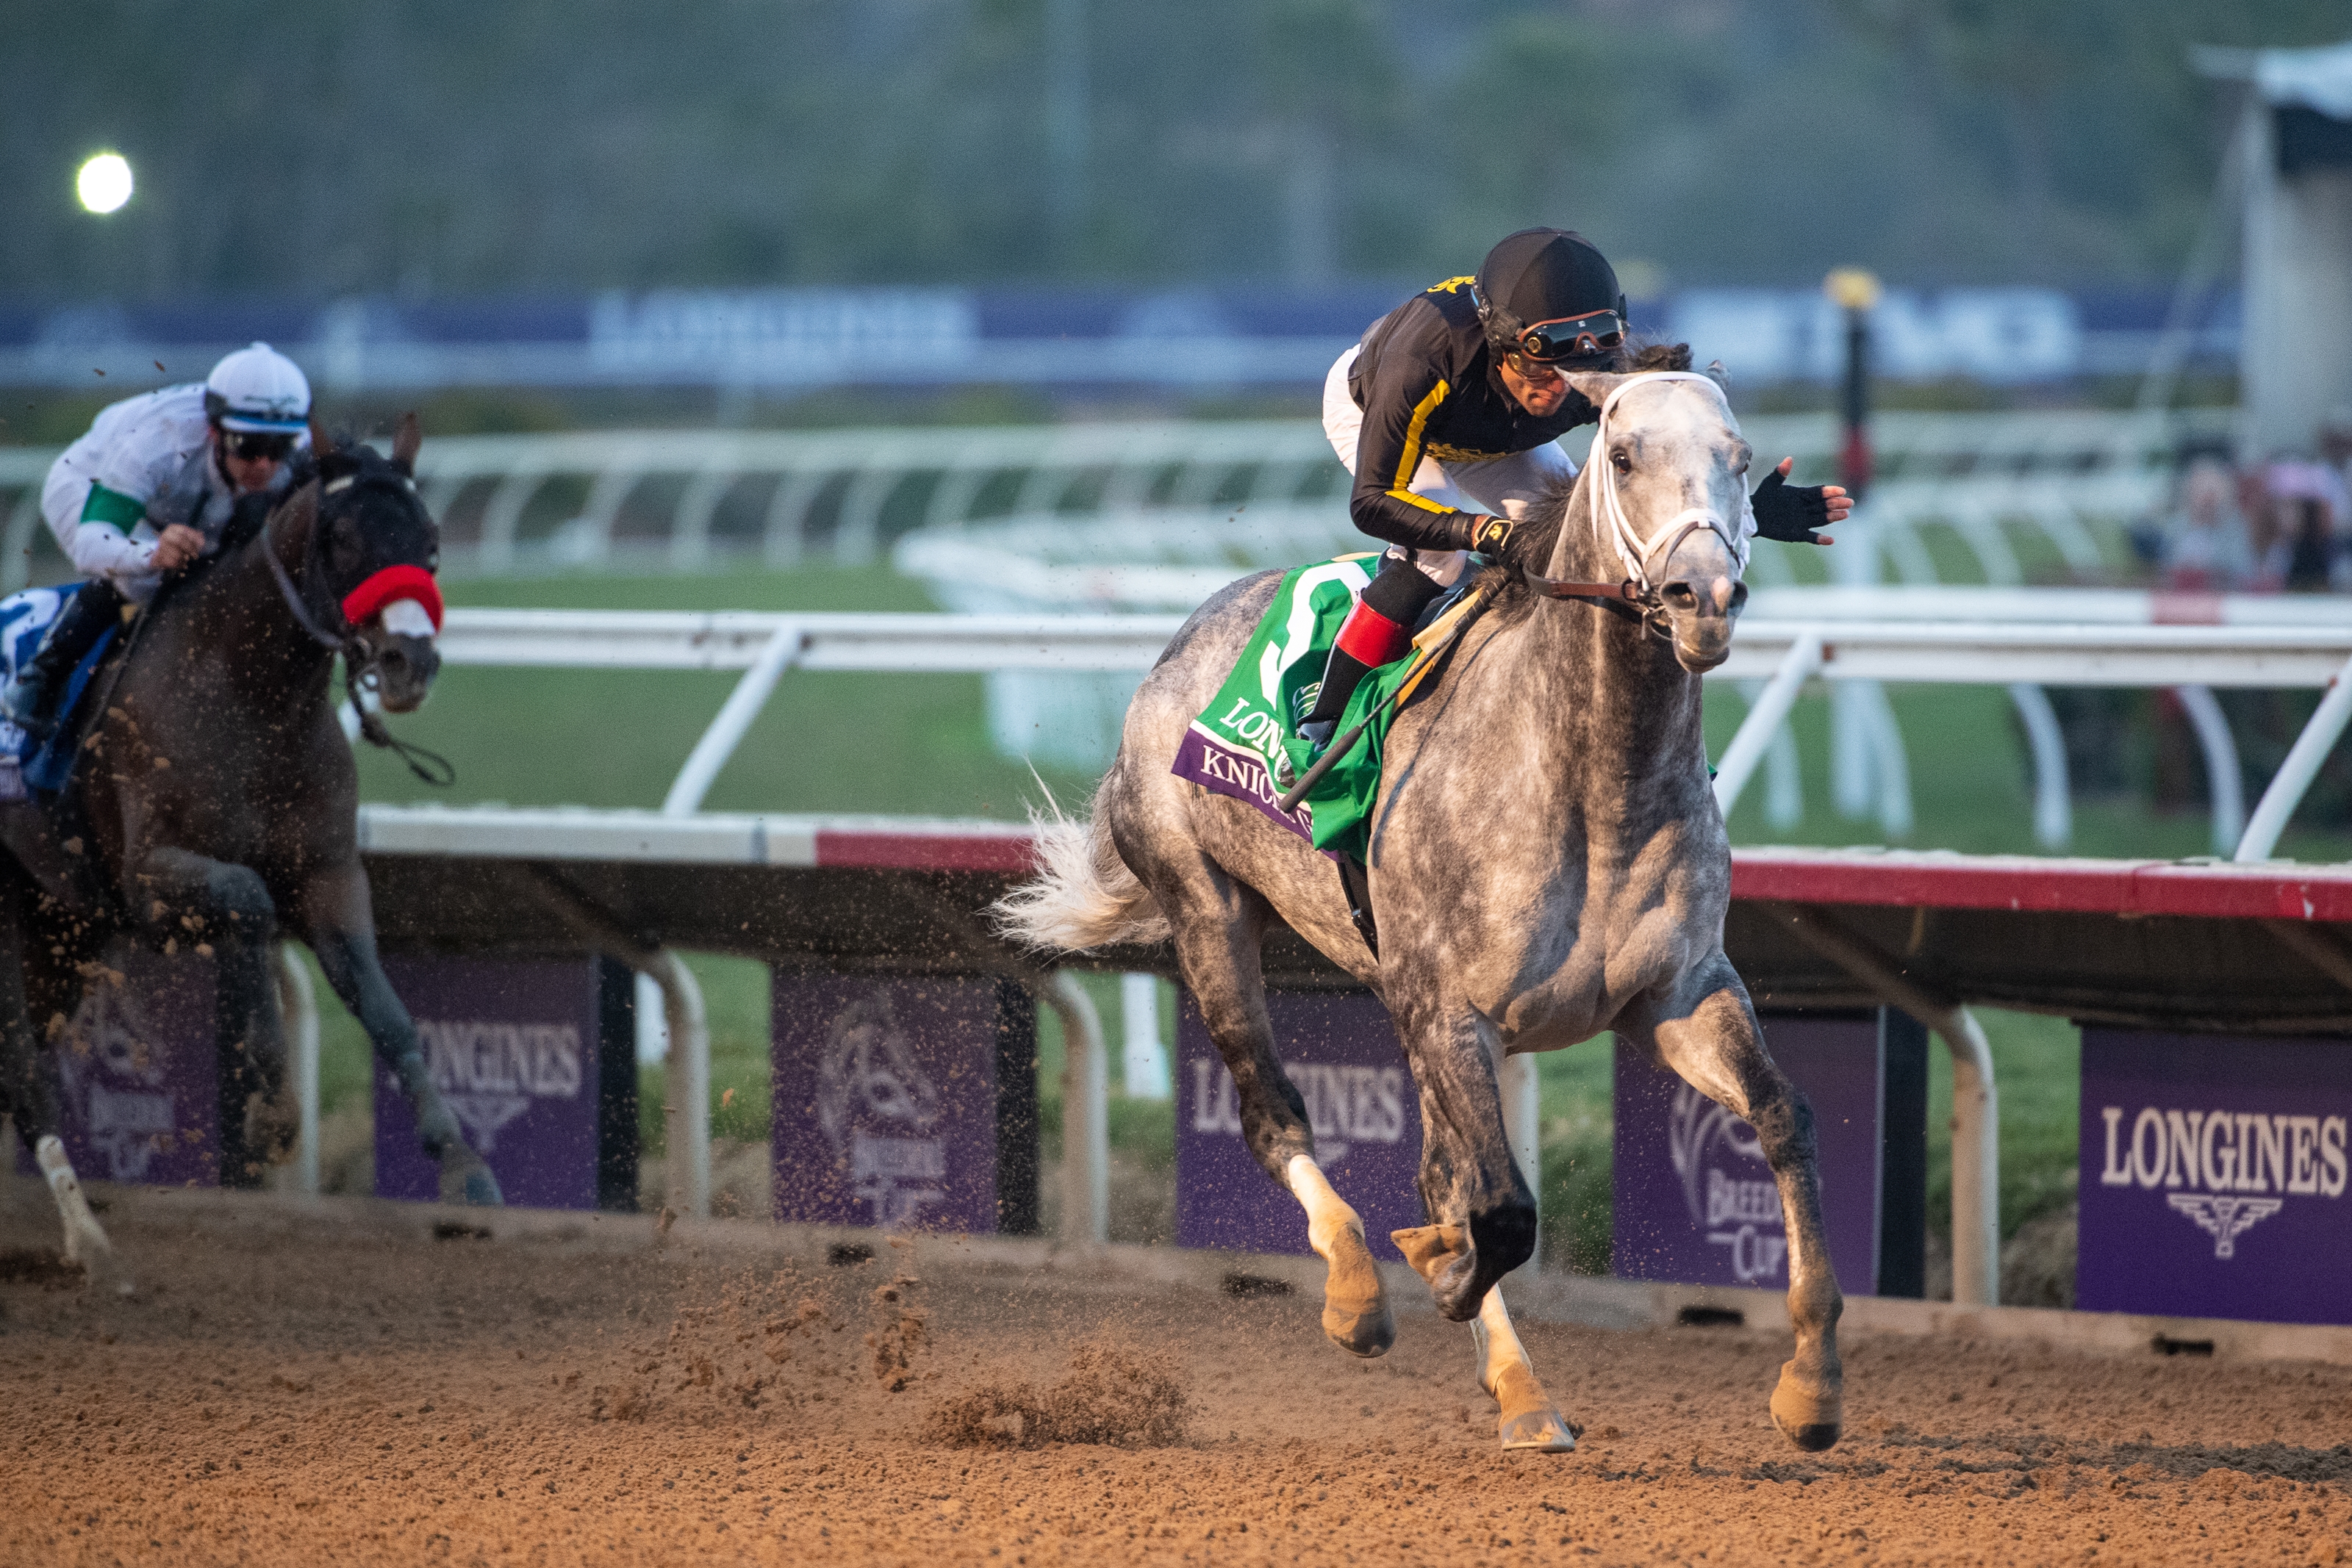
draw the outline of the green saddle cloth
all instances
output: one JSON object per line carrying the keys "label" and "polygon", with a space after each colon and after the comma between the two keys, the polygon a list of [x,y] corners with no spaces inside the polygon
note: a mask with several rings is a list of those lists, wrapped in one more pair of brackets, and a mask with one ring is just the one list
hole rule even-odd
{"label": "green saddle cloth", "polygon": [[[1370,822],[1381,773],[1383,744],[1395,710],[1385,706],[1352,750],[1320,779],[1296,813],[1284,813],[1276,802],[1304,773],[1312,760],[1310,745],[1296,732],[1315,706],[1328,654],[1356,597],[1370,582],[1380,555],[1370,551],[1304,565],[1288,571],[1213,703],[1191,724],[1171,771],[1211,789],[1253,802],[1270,818],[1326,852],[1365,861]],[[1373,670],[1360,683],[1338,724],[1342,737],[1406,679],[1414,663],[1407,657]]]}

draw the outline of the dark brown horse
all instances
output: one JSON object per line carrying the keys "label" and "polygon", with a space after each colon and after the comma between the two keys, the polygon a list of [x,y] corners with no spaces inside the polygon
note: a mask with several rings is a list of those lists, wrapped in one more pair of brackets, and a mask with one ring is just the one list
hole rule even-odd
{"label": "dark brown horse", "polygon": [[413,1024],[378,962],[368,884],[357,849],[357,772],[331,695],[336,656],[394,713],[421,704],[436,673],[438,532],[412,480],[418,426],[404,417],[388,459],[369,446],[317,443],[316,472],[272,510],[264,497],[243,501],[217,551],[166,585],[90,680],[92,724],[73,780],[53,802],[0,806],[0,1083],[22,1138],[35,1145],[64,1216],[68,1252],[125,1290],[129,1281],[82,1197],[58,1139],[41,1049],[47,1020],[72,1014],[103,946],[123,935],[157,949],[202,945],[215,963],[223,1185],[252,1186],[292,1128],[272,966],[281,936],[304,940],[415,1107],[425,1151],[440,1163],[443,1199],[497,1204],[498,1186],[429,1078]]}

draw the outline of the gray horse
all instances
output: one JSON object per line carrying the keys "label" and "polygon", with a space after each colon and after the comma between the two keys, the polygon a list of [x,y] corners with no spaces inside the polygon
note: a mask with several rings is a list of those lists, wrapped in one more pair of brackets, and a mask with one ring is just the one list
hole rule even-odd
{"label": "gray horse", "polygon": [[1795,1349],[1769,1403],[1773,1422],[1801,1449],[1826,1449],[1841,1433],[1842,1373],[1834,1330],[1843,1307],[1821,1223],[1811,1111],[1765,1049],[1748,995],[1722,949],[1731,861],[1703,748],[1699,674],[1724,661],[1743,601],[1746,444],[1716,384],[1698,375],[1571,375],[1603,413],[1590,465],[1564,500],[1538,509],[1534,527],[1557,519],[1548,569],[1553,580],[1630,580],[1648,590],[1652,611],[1546,598],[1511,580],[1391,729],[1368,857],[1378,956],[1357,931],[1331,862],[1245,802],[1204,790],[1169,771],[1188,723],[1211,701],[1270,602],[1279,574],[1256,575],[1222,591],[1190,619],[1138,692],[1087,824],[1055,823],[1040,840],[1041,873],[999,908],[1005,929],[1038,946],[1066,950],[1168,940],[1236,1084],[1247,1146],[1307,1211],[1309,1242],[1328,1264],[1323,1328],[1353,1354],[1382,1354],[1395,1331],[1360,1218],[1319,1171],[1303,1102],[1277,1059],[1264,996],[1261,937],[1279,919],[1381,997],[1393,1019],[1419,1090],[1424,1136],[1419,1187],[1431,1224],[1394,1235],[1447,1319],[1473,1322],[1481,1386],[1497,1400],[1504,1448],[1567,1450],[1573,1434],[1537,1380],[1496,1285],[1534,1251],[1538,1207],[1507,1145],[1496,1071],[1504,1055],[1561,1049],[1612,1030],[1755,1127],[1779,1188],[1787,1230]]}

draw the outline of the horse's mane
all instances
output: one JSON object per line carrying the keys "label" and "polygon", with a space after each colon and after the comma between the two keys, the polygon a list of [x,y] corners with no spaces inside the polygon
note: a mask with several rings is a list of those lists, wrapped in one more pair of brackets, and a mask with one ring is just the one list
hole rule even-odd
{"label": "horse's mane", "polygon": [[352,476],[365,486],[382,486],[405,487],[408,476],[399,465],[346,430],[339,430],[331,436],[331,449],[323,455],[306,446],[289,463],[288,482],[282,488],[238,496],[229,519],[225,523],[215,550],[199,558],[167,583],[176,595],[190,591],[224,563],[237,556],[261,533],[273,511],[308,484]]}
{"label": "horse's mane", "polygon": [[[1529,507],[1517,528],[1524,540],[1523,559],[1547,559],[1555,547],[1578,481],[1560,484]],[[1621,374],[1690,371],[1694,361],[1689,343],[1630,343],[1618,355],[1612,370]],[[1481,573],[1481,581],[1490,581],[1491,612],[1504,624],[1513,623],[1529,612],[1536,601],[1518,569],[1498,564]]]}

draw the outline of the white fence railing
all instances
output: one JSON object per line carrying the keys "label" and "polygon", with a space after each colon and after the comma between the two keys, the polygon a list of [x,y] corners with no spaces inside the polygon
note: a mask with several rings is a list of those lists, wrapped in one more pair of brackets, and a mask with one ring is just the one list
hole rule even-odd
{"label": "white fence railing", "polygon": [[[2024,718],[2035,782],[2037,831],[2067,810],[2066,754],[2042,686],[2164,686],[2202,694],[2212,722],[2211,687],[2325,687],[2327,693],[2251,816],[2222,848],[2239,860],[2264,860],[2352,715],[2352,614],[2327,624],[1978,622],[1839,619],[1824,599],[1808,619],[1743,618],[1729,659],[1711,678],[1740,684],[1750,713],[1723,757],[1716,790],[1727,814],[1760,767],[1773,793],[1795,789],[1795,751],[1783,721],[1807,682],[1875,694],[1884,683],[2006,685]],[[697,613],[458,609],[450,612],[441,646],[446,662],[482,665],[743,671],[741,679],[684,763],[662,807],[667,815],[693,813],[783,675],[792,671],[1120,674],[1129,691],[1181,624],[1176,615],[1019,616]],[[2185,697],[2212,772],[2216,810],[2237,785],[2238,758],[2223,722],[2216,740],[2194,700]],[[1908,778],[1891,714],[1869,737],[1885,774]],[[2217,601],[2216,617],[2260,601]]]}
{"label": "white fence railing", "polygon": [[[820,550],[849,565],[874,561],[889,536],[919,528],[952,528],[1015,517],[1122,518],[1131,538],[1160,515],[1299,507],[1344,516],[1345,473],[1314,422],[1199,422],[823,431],[629,431],[428,438],[418,463],[425,497],[444,526],[446,568],[457,574],[624,565],[691,570],[744,559],[784,566]],[[1982,531],[2006,518],[2035,518],[2080,576],[2098,564],[2077,517],[2143,510],[2160,487],[2162,471],[2182,441],[2226,436],[2230,410],[2179,413],[2158,422],[2099,411],[1883,414],[1874,425],[1882,482],[1873,501],[1884,514],[1941,517],[1978,542],[1989,580],[2005,581],[2001,551]],[[37,490],[55,449],[0,447],[0,588],[19,582],[38,527]],[[1830,415],[1754,415],[1742,424],[1759,455],[1797,455],[1808,473],[1825,477],[1840,435]],[[1580,454],[1589,430],[1568,440]]]}

